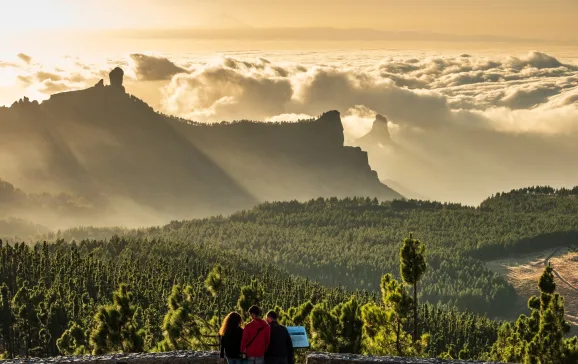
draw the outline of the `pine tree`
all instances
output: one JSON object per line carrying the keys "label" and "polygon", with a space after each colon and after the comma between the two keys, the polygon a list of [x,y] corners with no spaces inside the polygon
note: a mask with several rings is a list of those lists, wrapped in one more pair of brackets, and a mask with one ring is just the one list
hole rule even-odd
{"label": "pine tree", "polygon": [[331,314],[330,310],[327,303],[321,303],[316,305],[315,305],[311,312],[310,318],[311,322],[311,344],[314,350],[330,352],[339,352],[339,343],[336,334],[338,330],[339,323],[337,318]]}
{"label": "pine tree", "polygon": [[404,286],[394,279],[391,274],[386,274],[382,279],[380,287],[382,295],[382,299],[385,306],[389,311],[389,320],[393,326],[393,332],[395,336],[395,344],[398,357],[403,355],[405,351],[403,347],[404,338],[406,334],[405,329],[411,312],[411,308],[415,306],[412,299],[407,292]]}
{"label": "pine tree", "polygon": [[241,293],[239,298],[237,302],[237,306],[241,313],[246,319],[247,313],[250,307],[254,305],[260,305],[264,294],[263,288],[261,284],[255,279],[253,279],[250,285],[244,286],[241,289]]}
{"label": "pine tree", "polygon": [[183,287],[179,285],[174,285],[168,300],[168,307],[169,309],[164,318],[162,326],[162,332],[164,339],[159,345],[159,349],[164,351],[175,350],[188,350],[193,349],[206,350],[214,347],[218,340],[215,340],[218,323],[216,318],[212,319],[206,320],[196,314],[195,296],[193,288],[190,286]]}
{"label": "pine tree", "polygon": [[68,323],[68,316],[65,308],[61,301],[53,297],[48,301],[46,303],[47,308],[44,326],[46,329],[50,338],[49,342],[45,350],[48,355],[55,356],[59,354],[59,351],[57,345],[57,339],[61,337],[66,330]]}
{"label": "pine tree", "polygon": [[81,355],[88,354],[90,351],[88,345],[86,341],[86,337],[83,329],[74,322],[70,326],[62,335],[56,342],[59,352],[65,355]]}
{"label": "pine tree", "polygon": [[381,305],[377,305],[373,302],[368,303],[362,307],[363,335],[363,350],[365,354],[380,355],[417,356],[423,356],[429,341],[429,335],[425,334],[417,341],[413,340],[411,334],[404,330],[407,325],[411,316],[413,304],[413,300],[401,283],[396,280],[389,274],[382,277],[381,285],[382,299]]}
{"label": "pine tree", "polygon": [[165,351],[174,350],[187,350],[191,348],[191,337],[198,334],[199,330],[193,315],[192,300],[190,296],[192,289],[189,287],[184,288],[179,285],[174,285],[167,302],[169,310],[165,316],[163,322],[163,335],[164,339],[159,345],[160,349]]}
{"label": "pine tree", "polygon": [[222,322],[221,301],[221,292],[224,286],[223,268],[220,264],[216,264],[208,275],[205,282],[205,286],[212,295],[216,298],[217,302],[217,312],[218,322]]}
{"label": "pine tree", "polygon": [[425,251],[425,246],[418,240],[412,238],[412,233],[409,238],[404,240],[403,246],[400,251],[400,271],[402,279],[405,283],[413,286],[413,307],[414,311],[413,322],[413,339],[416,343],[418,340],[418,307],[417,286],[426,270],[426,264],[424,255]]}
{"label": "pine tree", "polygon": [[310,325],[311,321],[309,318],[314,306],[311,301],[307,301],[296,308],[292,310],[292,314],[289,315],[293,324],[297,326],[305,326],[307,331],[310,331]]}
{"label": "pine tree", "polygon": [[15,354],[14,345],[14,334],[13,329],[14,319],[12,311],[10,292],[5,282],[0,288],[1,302],[0,312],[1,328],[1,334],[3,341],[3,345],[5,352],[5,356],[8,358],[13,358]]}
{"label": "pine tree", "polygon": [[332,310],[332,314],[338,319],[338,330],[336,334],[339,340],[339,352],[352,353],[356,354],[361,352],[361,346],[363,322],[361,319],[361,307],[354,296],[350,300],[337,306]]}
{"label": "pine tree", "polygon": [[39,343],[39,336],[41,328],[41,324],[38,315],[37,305],[42,299],[38,294],[38,290],[28,288],[28,282],[23,282],[23,284],[14,296],[12,300],[12,308],[15,315],[15,328],[14,332],[16,332],[25,346],[25,355],[30,356]]}
{"label": "pine tree", "polygon": [[566,339],[565,335],[569,333],[570,327],[564,318],[564,306],[563,299],[556,291],[556,285],[552,266],[548,264],[539,280],[538,286],[540,290],[540,296],[529,298],[528,305],[532,312],[530,318],[522,314],[512,327],[508,322],[502,326],[499,332],[498,339],[492,348],[490,356],[494,360],[505,362],[512,362],[528,364],[544,364],[548,363],[557,364],[569,364],[578,362],[578,353],[577,338]]}
{"label": "pine tree", "polygon": [[94,318],[95,326],[90,336],[90,344],[92,345],[94,354],[100,354],[108,352],[139,352],[143,350],[144,342],[144,332],[135,324],[134,315],[136,308],[132,303],[132,294],[129,290],[127,284],[121,284],[118,290],[113,293],[113,305],[101,306]]}

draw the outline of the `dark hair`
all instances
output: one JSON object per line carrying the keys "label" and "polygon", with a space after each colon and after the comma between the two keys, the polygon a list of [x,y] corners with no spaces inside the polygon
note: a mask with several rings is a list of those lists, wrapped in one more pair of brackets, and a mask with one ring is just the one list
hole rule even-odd
{"label": "dark hair", "polygon": [[250,307],[248,311],[249,313],[259,317],[262,315],[262,311],[261,310],[258,306],[254,305]]}
{"label": "dark hair", "polygon": [[273,311],[269,311],[266,316],[268,317],[266,318],[271,318],[272,320],[276,320],[278,319],[278,315],[277,312]]}
{"label": "dark hair", "polygon": [[242,323],[242,319],[240,315],[236,312],[230,312],[225,318],[219,331],[219,336],[223,336],[227,333],[226,332],[233,328],[238,327]]}

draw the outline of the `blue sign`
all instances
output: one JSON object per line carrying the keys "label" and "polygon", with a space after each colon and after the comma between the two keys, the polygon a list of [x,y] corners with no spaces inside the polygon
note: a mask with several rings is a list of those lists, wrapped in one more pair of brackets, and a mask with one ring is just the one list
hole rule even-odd
{"label": "blue sign", "polygon": [[309,348],[310,345],[308,339],[305,327],[301,326],[288,326],[287,329],[289,333],[292,340],[293,346],[295,348]]}

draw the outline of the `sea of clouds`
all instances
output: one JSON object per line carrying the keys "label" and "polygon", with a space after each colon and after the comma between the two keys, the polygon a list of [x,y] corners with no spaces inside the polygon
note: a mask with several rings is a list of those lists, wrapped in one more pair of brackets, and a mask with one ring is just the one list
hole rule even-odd
{"label": "sea of clouds", "polygon": [[0,60],[0,90],[18,87],[33,98],[42,99],[53,93],[87,87],[106,77],[110,68],[119,64],[125,69],[127,89],[163,112],[202,122],[242,119],[270,121],[303,119],[334,109],[341,111],[347,142],[354,145],[356,139],[368,131],[376,113],[387,116],[392,140],[370,151],[370,163],[383,180],[390,179],[425,197],[476,204],[492,193],[528,185],[545,184],[556,186],[578,186],[578,63],[572,59],[561,60],[536,50],[521,56],[503,55],[436,54],[429,52],[400,53],[372,51],[290,52],[254,52],[230,53],[217,56],[213,54],[164,55],[138,54],[92,62],[70,56],[50,63],[36,61],[33,55],[21,54],[10,60]]}

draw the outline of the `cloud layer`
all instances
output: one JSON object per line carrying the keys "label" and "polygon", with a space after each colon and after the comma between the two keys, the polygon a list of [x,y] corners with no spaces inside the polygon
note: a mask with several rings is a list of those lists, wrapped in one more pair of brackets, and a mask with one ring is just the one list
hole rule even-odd
{"label": "cloud layer", "polygon": [[174,76],[164,91],[163,105],[168,112],[206,122],[245,118],[262,120],[297,119],[335,109],[342,111],[345,129],[350,143],[355,145],[355,138],[368,131],[375,112],[388,116],[393,142],[387,145],[367,147],[371,163],[383,179],[392,179],[413,190],[435,199],[478,203],[485,197],[495,192],[532,184],[571,185],[578,184],[578,163],[575,159],[578,151],[578,66],[564,63],[544,53],[531,52],[523,57],[476,57],[465,55],[446,57],[389,57],[370,62],[347,57],[340,62],[297,63],[274,62],[261,59],[250,62],[235,58],[223,58],[198,66],[193,73]]}
{"label": "cloud layer", "polygon": [[239,119],[270,120],[299,120],[333,109],[341,110],[347,138],[350,143],[369,130],[375,112],[387,116],[393,143],[369,150],[371,164],[383,179],[391,179],[431,198],[476,203],[493,192],[533,184],[569,185],[578,184],[577,140],[578,134],[578,65],[573,61],[562,61],[545,53],[531,52],[522,57],[498,56],[411,54],[359,54],[352,52],[315,53],[302,52],[267,54],[260,52],[242,52],[218,57],[212,55],[172,57],[157,55],[132,54],[123,59],[108,59],[99,66],[71,59],[67,68],[39,65],[33,56],[20,55],[14,61],[6,60],[4,68],[16,69],[19,82],[41,95],[89,86],[106,75],[105,69],[117,64],[124,65],[134,94],[145,93],[145,81],[164,81],[159,100],[146,100],[160,106],[164,112],[203,122]]}

